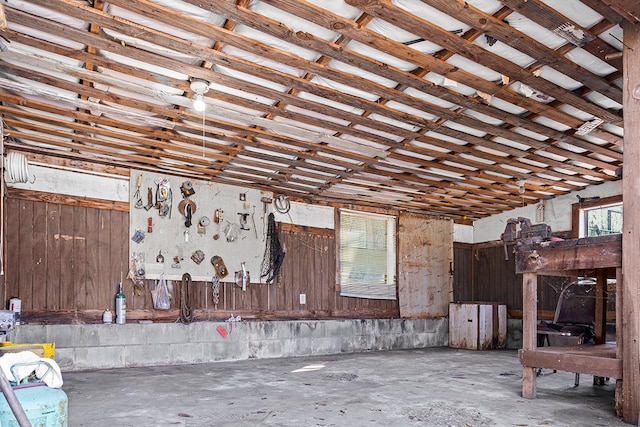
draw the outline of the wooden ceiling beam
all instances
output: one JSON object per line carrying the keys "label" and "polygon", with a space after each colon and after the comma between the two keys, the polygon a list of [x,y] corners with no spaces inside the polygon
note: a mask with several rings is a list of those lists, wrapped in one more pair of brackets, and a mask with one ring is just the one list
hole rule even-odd
{"label": "wooden ceiling beam", "polygon": [[[430,84],[413,73],[400,72],[385,64],[381,64],[364,57],[360,58],[355,53],[343,48],[336,49],[328,42],[307,35],[303,37],[287,37],[290,42],[305,48],[320,51],[326,55],[332,55],[346,63],[358,66],[363,69],[369,69],[405,85],[454,103],[480,112],[487,115],[557,140],[570,138],[575,145],[589,150],[594,144],[574,137],[571,133],[563,133],[486,105],[478,98],[470,98],[436,85]],[[346,32],[355,24],[335,15],[328,19],[329,12],[308,2],[285,0],[271,0],[273,5],[330,29],[339,31],[355,39],[367,29],[358,26],[356,35],[353,31]],[[277,22],[272,22],[261,16],[226,3],[210,2],[207,4],[215,10],[233,15],[236,20],[277,37],[284,37],[292,31]],[[533,146],[550,143],[532,140],[506,130],[500,136]],[[490,134],[494,132],[483,123],[460,120],[465,115],[460,114],[455,122],[483,130]],[[383,49],[384,44],[381,40],[375,44],[377,48],[396,55],[404,47],[400,43],[390,42],[394,47]],[[371,33],[366,41],[371,45],[371,39],[383,39],[382,35]],[[472,82],[465,82],[474,88],[480,79],[475,75]],[[394,95],[384,94],[387,99],[398,99]],[[583,122],[574,123],[572,127],[579,127]],[[431,113],[442,116],[438,111],[430,111]],[[595,147],[596,150],[606,149],[602,147]],[[542,104],[536,103],[538,108]]]}
{"label": "wooden ceiling beam", "polygon": [[534,39],[518,31],[503,21],[495,18],[489,14],[485,13],[469,4],[460,1],[442,0],[421,0],[428,4],[477,30],[482,31],[486,35],[494,38],[536,59],[540,63],[550,67],[580,82],[592,90],[600,93],[620,103],[622,102],[622,90],[612,85],[604,79],[581,67]]}
{"label": "wooden ceiling beam", "polygon": [[[509,138],[517,140],[519,142],[524,143],[535,144],[539,144],[537,141],[522,137],[523,136],[513,133],[508,134],[504,134],[503,136]],[[595,146],[594,144],[587,143],[584,141],[571,141],[573,142],[582,148],[585,144],[590,147],[594,147],[597,149],[604,150],[604,148]],[[491,131],[491,128],[484,124],[482,125],[486,127],[486,131]],[[396,119],[403,119],[403,117],[399,117]],[[569,138],[569,136],[565,136],[565,138]],[[468,123],[472,125],[475,123]],[[458,121],[462,121],[459,118]],[[381,113],[384,114],[386,113]],[[589,161],[584,161],[587,162]]]}
{"label": "wooden ceiling beam", "polygon": [[[522,127],[549,137],[571,143],[577,147],[594,151],[599,154],[611,156],[621,161],[622,156],[618,153],[613,154],[607,147],[595,145],[575,137],[568,133],[562,133],[538,124],[526,124],[524,120],[520,118],[512,119],[517,116],[511,116],[502,110],[494,109],[493,113],[488,113],[491,117],[498,118],[512,124]],[[296,2],[294,7],[289,0],[273,0],[274,5],[281,7],[287,7],[287,12],[296,13],[306,19],[312,20],[317,23],[324,23],[328,28],[332,27],[321,19],[323,15],[318,7],[313,7],[305,2]],[[541,149],[550,145],[549,143],[529,139],[505,130],[505,132],[496,135]],[[462,105],[469,106],[461,95],[455,95],[456,99],[452,99],[442,92],[441,88],[437,87],[435,95],[453,102],[457,102]],[[460,120],[455,122],[478,128],[489,133],[497,133],[483,124],[479,126],[475,123],[465,123]],[[487,114],[487,106],[477,105],[479,101],[473,101],[474,109]],[[274,36],[279,34],[272,30],[278,26],[272,23],[264,27]],[[343,20],[337,23],[333,22],[334,26],[342,31],[346,25]],[[224,7],[224,12],[228,13],[234,9],[229,4]],[[613,170],[611,166],[601,162],[596,167],[606,165],[604,169]],[[251,25],[250,20],[244,19],[244,24]],[[300,9],[312,9],[301,14]],[[234,15],[235,19],[240,19],[239,14]],[[253,27],[258,27],[253,19]],[[216,8],[222,8],[223,6],[217,4]],[[541,157],[538,161],[545,161]],[[585,164],[590,162],[585,159]],[[303,40],[309,40],[308,36]]]}
{"label": "wooden ceiling beam", "polygon": [[439,40],[438,44],[492,70],[499,70],[513,81],[520,81],[549,95],[566,104],[571,105],[608,122],[616,122],[620,121],[620,115],[605,109],[574,94],[567,90],[527,72],[512,62],[488,51],[442,29],[434,26],[428,21],[419,18],[404,11],[397,6],[393,5],[390,0],[345,0],[350,5],[359,8],[377,17],[427,40]]}

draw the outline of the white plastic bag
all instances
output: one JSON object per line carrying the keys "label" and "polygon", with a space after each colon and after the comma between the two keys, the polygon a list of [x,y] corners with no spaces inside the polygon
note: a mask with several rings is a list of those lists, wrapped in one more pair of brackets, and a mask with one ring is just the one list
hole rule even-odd
{"label": "white plastic bag", "polygon": [[154,292],[152,292],[153,301],[155,309],[170,309],[170,296],[167,284],[163,274],[160,280],[156,285]]}

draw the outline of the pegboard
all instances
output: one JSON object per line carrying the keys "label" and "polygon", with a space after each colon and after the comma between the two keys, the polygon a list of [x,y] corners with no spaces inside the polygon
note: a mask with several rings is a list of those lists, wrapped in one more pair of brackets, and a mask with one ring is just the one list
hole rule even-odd
{"label": "pegboard", "polygon": [[[130,233],[129,256],[132,274],[147,279],[159,279],[163,273],[168,280],[181,280],[184,273],[189,273],[194,281],[211,281],[215,273],[211,257],[218,256],[223,259],[229,273],[222,281],[234,282],[235,271],[242,271],[243,261],[251,283],[260,283],[260,271],[266,245],[267,216],[273,209],[272,205],[262,202],[264,198],[273,199],[272,193],[251,189],[136,170],[130,170]],[[166,201],[161,200],[166,192],[158,193],[159,185],[164,179],[169,185]],[[181,187],[186,182],[190,183],[193,193],[186,198]],[[204,257],[200,263],[196,262],[200,257],[192,255],[199,250]],[[191,209],[191,225],[187,227],[187,215]],[[151,190],[151,200],[147,199]]]}

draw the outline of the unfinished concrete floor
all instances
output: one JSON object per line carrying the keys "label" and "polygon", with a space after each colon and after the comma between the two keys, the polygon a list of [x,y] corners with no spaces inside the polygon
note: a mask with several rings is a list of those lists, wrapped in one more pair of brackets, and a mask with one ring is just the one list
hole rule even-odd
{"label": "unfinished concrete floor", "polygon": [[592,376],[582,375],[580,386],[574,387],[574,375],[566,372],[548,373],[538,378],[538,399],[530,400],[521,397],[521,370],[516,351],[462,351],[445,348],[428,349],[229,362],[145,368],[134,368],[64,373],[64,388],[69,398],[69,426],[310,426],[458,426],[469,427],[492,426],[626,426],[614,415],[614,380],[602,386],[593,386]]}

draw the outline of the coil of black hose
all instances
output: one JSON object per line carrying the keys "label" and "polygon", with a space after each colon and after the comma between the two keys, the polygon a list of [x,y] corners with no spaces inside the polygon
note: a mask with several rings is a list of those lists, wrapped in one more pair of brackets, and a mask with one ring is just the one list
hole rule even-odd
{"label": "coil of black hose", "polygon": [[192,282],[192,278],[189,273],[183,273],[180,289],[180,308],[179,321],[185,324],[189,324],[193,322],[193,316],[192,311],[190,307],[189,300],[189,292],[190,286]]}

